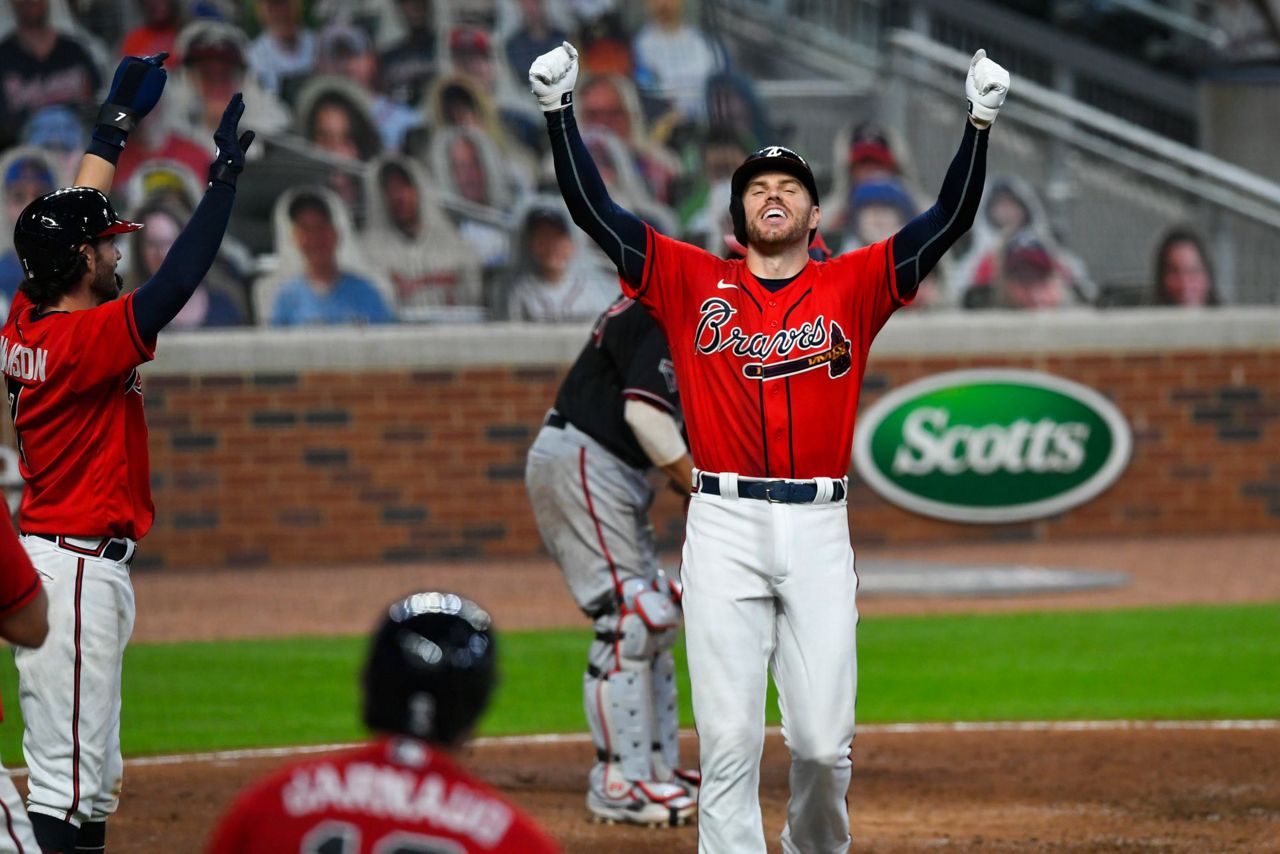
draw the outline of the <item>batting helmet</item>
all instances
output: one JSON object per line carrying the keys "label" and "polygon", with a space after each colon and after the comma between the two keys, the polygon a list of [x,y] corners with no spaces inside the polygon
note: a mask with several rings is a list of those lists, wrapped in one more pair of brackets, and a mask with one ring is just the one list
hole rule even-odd
{"label": "batting helmet", "polygon": [[364,675],[364,722],[371,730],[409,735],[437,744],[457,743],[484,712],[496,681],[495,639],[488,613],[471,601],[450,593],[424,591],[392,603],[373,637]]}
{"label": "batting helmet", "polygon": [[144,226],[119,218],[109,200],[101,191],[86,187],[72,187],[58,190],[34,199],[19,215],[14,228],[14,245],[26,277],[35,280],[43,280],[55,277],[70,270],[77,260],[80,246],[106,236],[135,231]]}
{"label": "batting helmet", "polygon": [[[815,207],[819,205],[819,196],[815,179],[809,165],[799,154],[784,146],[770,146],[758,150],[747,157],[735,171],[731,180],[730,212],[736,239],[745,247],[748,241],[745,211],[742,196],[751,179],[764,172],[782,172],[798,179],[808,191]],[[816,229],[812,229],[808,241],[812,243]]]}

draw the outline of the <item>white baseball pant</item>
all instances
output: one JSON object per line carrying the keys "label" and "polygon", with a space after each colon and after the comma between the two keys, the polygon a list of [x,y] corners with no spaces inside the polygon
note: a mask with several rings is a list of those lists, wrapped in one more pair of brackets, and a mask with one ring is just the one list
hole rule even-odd
{"label": "white baseball pant", "polygon": [[779,691],[784,739],[792,755],[787,825],[782,834],[782,849],[789,854],[846,853],[851,842],[846,797],[851,774],[850,749],[854,731],[856,688],[856,577],[845,502],[787,504],[695,493],[689,508],[682,568],[687,651],[702,770],[698,825],[700,854],[762,854],[766,851],[759,802],[760,761],[763,748],[768,666]]}
{"label": "white baseball pant", "polygon": [[19,677],[20,703],[25,725],[23,748],[29,772],[28,812],[46,814],[79,827],[85,821],[103,821],[116,810],[124,770],[120,747],[121,675],[124,651],[135,624],[135,601],[127,564],[93,556],[91,547],[98,540],[66,539],[67,548],[28,534],[21,540],[42,579],[48,599],[49,632],[45,643],[37,649],[14,648]]}

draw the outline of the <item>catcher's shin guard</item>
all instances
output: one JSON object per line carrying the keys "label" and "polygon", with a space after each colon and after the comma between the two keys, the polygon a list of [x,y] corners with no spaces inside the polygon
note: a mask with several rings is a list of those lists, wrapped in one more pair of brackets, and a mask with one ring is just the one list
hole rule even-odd
{"label": "catcher's shin guard", "polygon": [[686,823],[696,810],[696,802],[685,787],[671,780],[655,779],[653,745],[655,741],[653,698],[653,667],[656,657],[670,653],[678,613],[671,601],[655,594],[628,601],[622,614],[607,615],[596,620],[596,640],[592,647],[588,671],[584,679],[584,701],[599,759],[590,774],[586,804],[596,820],[673,826]]}
{"label": "catcher's shin guard", "polygon": [[677,692],[674,657],[670,649],[665,649],[657,655],[651,668],[651,683],[654,739],[652,745],[655,773],[656,779],[669,780],[679,764],[678,719]]}
{"label": "catcher's shin guard", "polygon": [[620,627],[622,620],[615,614],[602,616],[595,624],[597,638],[592,647],[589,666],[584,678],[584,704],[599,762],[617,765],[623,777],[630,780],[650,780],[653,776],[650,751],[653,740],[649,657],[633,658],[623,654]]}
{"label": "catcher's shin guard", "polygon": [[652,708],[654,712],[652,758],[655,780],[674,783],[683,788],[692,800],[697,801],[701,780],[699,771],[679,767],[679,726],[674,654],[668,649],[658,653],[651,670],[652,690]]}

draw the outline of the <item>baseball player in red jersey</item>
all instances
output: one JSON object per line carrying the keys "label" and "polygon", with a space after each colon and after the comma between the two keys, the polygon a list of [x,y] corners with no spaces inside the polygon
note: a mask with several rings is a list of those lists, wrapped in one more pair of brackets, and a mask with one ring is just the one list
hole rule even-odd
{"label": "baseball player in red jersey", "polygon": [[665,332],[675,365],[695,465],[682,566],[687,649],[700,747],[699,850],[705,854],[751,854],[765,851],[758,793],[767,679],[770,668],[779,692],[784,738],[792,756],[788,817],[781,839],[784,852],[845,852],[851,843],[847,803],[856,691],[856,576],[845,502],[855,416],[866,358],[874,336],[974,219],[985,177],[987,136],[1008,89],[1008,73],[978,51],[965,81],[970,117],[936,203],[889,239],[827,261],[813,261],[806,251],[820,222],[817,185],[804,158],[782,146],[766,147],[749,156],[732,177],[730,207],[736,238],[748,250],[744,260],[726,260],[659,234],[612,201],[577,130],[571,104],[578,57],[569,43],[537,59],[530,70],[531,87],[546,115],[558,181],[574,219],[616,263],[627,295],[645,303]]}
{"label": "baseball player in red jersey", "polygon": [[116,236],[142,227],[119,219],[106,195],[129,131],[158,102],[165,79],[162,54],[122,60],[74,185],[36,199],[17,218],[13,241],[25,275],[0,337],[0,356],[26,489],[19,515],[23,545],[43,580],[49,599],[49,638],[41,648],[16,651],[25,726],[24,751],[29,771],[28,809],[38,843],[45,852],[104,851],[107,817],[116,810],[122,778],[119,732],[122,659],[134,623],[134,599],[128,571],[138,540],[148,532],[154,516],[139,366],[153,357],[157,334],[184,306],[214,260],[227,225],[252,131],[236,137],[243,101],[234,95],[215,135],[217,149],[205,195],[153,278],[121,299]]}
{"label": "baseball player in red jersey", "polygon": [[216,827],[207,849],[210,854],[550,854],[560,849],[526,815],[492,788],[468,775],[453,758],[484,711],[496,680],[495,636],[489,615],[473,602],[449,593],[423,592],[392,603],[374,634],[363,676],[363,721],[378,737],[365,746],[336,755],[309,759],[284,768],[242,792]]}
{"label": "baseball player in red jersey", "polygon": [[[32,648],[40,647],[48,633],[47,613],[47,598],[40,579],[15,534],[7,506],[0,501],[0,637],[17,646]],[[36,854],[39,850],[22,800],[4,768],[0,766],[0,854]]]}

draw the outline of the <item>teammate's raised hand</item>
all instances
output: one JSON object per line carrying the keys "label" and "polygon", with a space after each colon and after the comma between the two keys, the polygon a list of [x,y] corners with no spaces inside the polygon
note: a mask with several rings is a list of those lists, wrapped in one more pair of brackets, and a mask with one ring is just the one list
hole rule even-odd
{"label": "teammate's raised hand", "polygon": [[129,56],[122,59],[117,68],[107,96],[101,107],[97,123],[111,126],[127,133],[133,129],[158,103],[167,80],[167,73],[162,64],[168,56],[167,51],[144,57]]}
{"label": "teammate's raised hand", "polygon": [[560,110],[572,103],[572,91],[576,82],[579,67],[577,51],[573,45],[566,41],[561,46],[537,57],[532,64],[528,75],[532,92],[537,98],[543,112],[552,112]]}
{"label": "teammate's raised hand", "polygon": [[247,130],[240,135],[237,126],[245,110],[242,94],[237,92],[228,103],[214,137],[217,148],[216,156],[209,169],[208,178],[210,184],[221,183],[235,187],[238,176],[244,169],[247,151],[255,137],[255,131]]}
{"label": "teammate's raised hand", "polygon": [[966,81],[966,96],[970,121],[979,128],[989,127],[995,120],[1008,92],[1010,77],[1006,69],[986,57],[985,49],[979,49],[974,55],[969,68]]}

